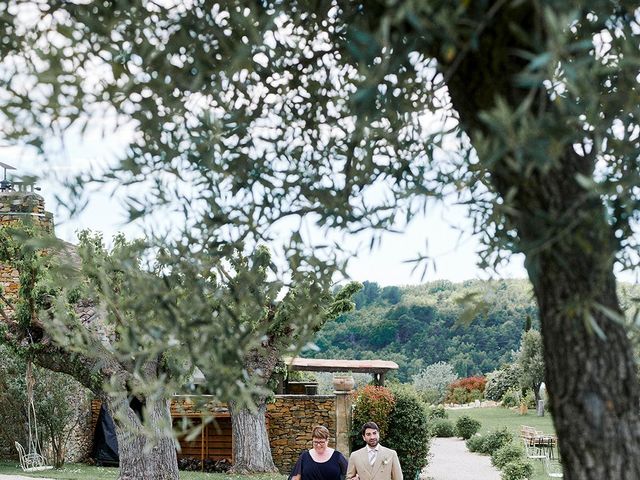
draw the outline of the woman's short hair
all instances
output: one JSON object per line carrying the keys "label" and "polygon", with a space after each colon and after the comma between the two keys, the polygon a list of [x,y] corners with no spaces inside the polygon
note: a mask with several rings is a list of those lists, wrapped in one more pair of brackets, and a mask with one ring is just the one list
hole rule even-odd
{"label": "woman's short hair", "polygon": [[321,425],[318,425],[313,428],[312,433],[312,438],[321,438],[327,440],[328,440],[330,435],[329,431],[326,427]]}
{"label": "woman's short hair", "polygon": [[364,436],[365,432],[367,429],[371,429],[375,430],[379,432],[379,428],[377,424],[374,422],[370,421],[363,424],[361,430],[361,435]]}

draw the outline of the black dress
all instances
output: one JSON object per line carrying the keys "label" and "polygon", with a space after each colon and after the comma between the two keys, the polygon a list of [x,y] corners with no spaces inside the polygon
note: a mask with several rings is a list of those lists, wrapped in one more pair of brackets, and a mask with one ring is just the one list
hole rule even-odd
{"label": "black dress", "polygon": [[302,480],[341,480],[345,478],[348,463],[346,458],[339,451],[335,450],[330,458],[325,462],[315,462],[307,449],[300,456],[293,468],[289,479],[296,475],[300,475]]}

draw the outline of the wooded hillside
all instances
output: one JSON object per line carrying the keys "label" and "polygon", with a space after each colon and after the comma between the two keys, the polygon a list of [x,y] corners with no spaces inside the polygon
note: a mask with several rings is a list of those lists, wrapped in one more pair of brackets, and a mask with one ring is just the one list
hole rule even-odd
{"label": "wooded hillside", "polygon": [[[511,361],[511,352],[518,349],[528,315],[534,328],[539,328],[538,314],[529,282],[525,280],[478,281],[474,280],[461,283],[437,281],[415,286],[399,287],[395,286],[381,287],[375,282],[364,282],[364,288],[353,297],[357,309],[328,323],[317,334],[315,343],[321,349],[316,352],[305,352],[304,356],[322,358],[368,359],[376,358],[396,361],[400,367],[397,378],[402,381],[407,381],[422,368],[440,361],[451,363],[460,377],[478,374],[485,374],[497,368],[503,363]],[[620,295],[624,305],[633,294],[629,285],[620,284]],[[471,302],[479,302],[478,313],[469,320],[464,318],[465,309],[472,307]]]}
{"label": "wooded hillside", "polygon": [[[417,286],[397,287],[393,286],[381,288],[377,283],[364,282],[364,288],[355,296],[356,310],[326,324],[317,334],[316,343],[320,350],[304,356],[363,359],[378,358],[396,361],[400,367],[398,379],[406,382],[423,367],[441,361],[451,362],[460,377],[489,372],[510,360],[511,351],[517,349],[528,315],[536,328],[538,322],[537,309],[527,280],[508,280],[495,282],[469,281],[461,283],[438,281]],[[464,317],[465,309],[471,307],[470,302],[480,302],[479,312],[468,321]]]}

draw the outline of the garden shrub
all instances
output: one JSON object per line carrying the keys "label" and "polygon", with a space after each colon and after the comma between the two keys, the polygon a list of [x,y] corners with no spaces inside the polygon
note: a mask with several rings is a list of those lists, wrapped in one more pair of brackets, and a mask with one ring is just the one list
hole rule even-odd
{"label": "garden shrub", "polygon": [[507,408],[515,407],[519,405],[521,398],[521,394],[519,390],[515,389],[509,389],[503,396],[501,400],[503,406]]}
{"label": "garden shrub", "polygon": [[506,464],[524,459],[524,453],[523,448],[519,445],[515,443],[511,442],[511,443],[504,445],[494,452],[491,457],[492,464],[501,470]]}
{"label": "garden shrub", "polygon": [[468,399],[467,403],[472,402],[476,400],[482,400],[484,397],[483,391],[475,389],[470,391],[468,395]]}
{"label": "garden shrub", "polygon": [[487,375],[487,381],[485,387],[484,394],[486,399],[494,401],[500,401],[508,390],[518,389],[520,382],[520,377],[517,365],[510,364]]}
{"label": "garden shrub", "polygon": [[534,392],[530,389],[529,388],[526,392],[525,396],[522,398],[522,402],[530,409],[534,409],[537,407]]}
{"label": "garden shrub", "polygon": [[437,406],[432,406],[428,407],[428,416],[429,420],[441,419],[445,419],[449,417],[443,405],[439,405]]}
{"label": "garden shrub", "polygon": [[451,403],[456,403],[460,404],[464,403],[468,403],[475,400],[483,398],[486,382],[486,378],[481,376],[474,376],[461,379],[451,383],[448,388],[448,393],[446,398],[446,402]]}
{"label": "garden shrub", "polygon": [[479,435],[475,435],[470,438],[466,441],[466,445],[469,451],[472,452],[481,453],[482,448],[484,440],[484,437]]}
{"label": "garden shrub", "polygon": [[425,433],[429,431],[429,424],[427,407],[420,399],[416,391],[411,386],[403,385],[392,386],[392,392],[395,399],[395,405],[390,417],[389,428],[389,433],[384,445],[395,450],[398,454],[405,478],[412,479],[426,466],[430,438]]}
{"label": "garden shrub", "polygon": [[530,462],[520,460],[508,463],[503,467],[501,474],[501,480],[525,480],[531,477],[533,473],[533,467]]}
{"label": "garden shrub", "polygon": [[417,391],[421,400],[427,405],[435,405],[443,401],[443,397],[437,390],[433,389],[425,389]]}
{"label": "garden shrub", "polygon": [[437,437],[452,437],[455,435],[455,431],[454,424],[450,420],[446,419],[436,419],[431,426],[430,432],[432,436]]}
{"label": "garden shrub", "polygon": [[352,420],[352,430],[351,434],[352,444],[352,449],[356,449],[364,446],[364,442],[360,433],[361,426],[368,421],[372,421],[376,423],[380,430],[380,438],[382,443],[387,437],[391,414],[394,408],[395,402],[394,396],[388,388],[377,386],[368,385],[363,388],[358,390],[353,394],[355,398]]}
{"label": "garden shrub", "polygon": [[461,387],[457,387],[450,391],[446,398],[446,403],[459,404],[464,404],[470,402],[470,396],[468,391]]}
{"label": "garden shrub", "polygon": [[506,427],[501,428],[503,429],[495,430],[485,435],[482,445],[482,450],[480,453],[491,455],[496,451],[505,445],[510,444],[513,440],[513,436]]}
{"label": "garden shrub", "polygon": [[473,436],[474,434],[478,432],[481,426],[481,422],[466,415],[459,418],[456,422],[455,430],[457,435],[458,436],[466,440]]}

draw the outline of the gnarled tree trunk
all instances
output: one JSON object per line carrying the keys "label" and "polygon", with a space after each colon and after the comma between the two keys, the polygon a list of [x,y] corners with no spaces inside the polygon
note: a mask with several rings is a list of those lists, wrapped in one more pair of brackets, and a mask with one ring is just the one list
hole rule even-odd
{"label": "gnarled tree trunk", "polygon": [[[634,480],[640,478],[640,393],[631,346],[623,326],[608,317],[621,314],[613,269],[616,247],[611,225],[607,223],[604,205],[598,195],[578,183],[579,176],[593,177],[596,159],[594,153],[579,155],[574,151],[571,132],[558,132],[558,138],[540,142],[541,147],[556,148],[564,142],[562,156],[551,166],[528,168],[519,161],[509,161],[509,153],[492,163],[487,173],[496,191],[503,199],[510,198],[507,218],[518,235],[513,241],[526,257],[526,265],[539,307],[544,348],[546,378],[566,480]],[[492,135],[480,119],[479,113],[490,110],[500,97],[514,110],[521,106],[529,91],[518,86],[517,76],[526,64],[525,56],[512,53],[528,51],[532,59],[535,55],[532,45],[516,32],[513,25],[533,34],[535,21],[539,14],[532,2],[521,2],[516,7],[506,1],[502,8],[488,20],[475,47],[461,54],[448,73],[448,84],[453,103],[473,143],[477,134]],[[545,103],[546,92],[539,93],[540,103],[534,101],[531,108],[545,111],[555,108],[551,102]],[[474,11],[475,21],[487,12]],[[440,58],[441,66],[446,70],[447,59]]]}
{"label": "gnarled tree trunk", "polygon": [[[640,478],[640,463],[638,459],[640,440],[640,420],[638,414],[640,399],[631,347],[623,327],[603,314],[598,305],[620,313],[612,270],[603,271],[575,244],[565,246],[564,259],[541,258],[539,267],[546,273],[531,277],[539,305],[544,344],[547,386],[551,399],[555,426],[560,440],[560,449],[567,479],[612,480],[630,480]],[[589,324],[588,314],[601,330],[601,335]],[[605,252],[600,251],[595,255],[606,256]],[[563,268],[568,263],[571,269]]]}
{"label": "gnarled tree trunk", "polygon": [[[561,166],[547,175],[534,177],[529,180],[537,197],[519,195],[518,201],[526,214],[516,220],[525,246],[538,245],[550,239],[541,236],[540,223],[545,216],[554,223],[548,226],[556,237],[549,247],[536,250],[526,247],[528,270],[539,306],[544,345],[546,380],[552,403],[555,424],[559,437],[566,479],[609,479],[628,480],[640,478],[640,419],[638,411],[640,393],[631,346],[624,328],[608,312],[621,316],[613,268],[615,245],[612,229],[606,220],[604,207],[597,195],[589,196],[576,180],[578,174],[593,175],[594,160],[578,154],[568,145]],[[524,206],[535,207],[527,212]]]}
{"label": "gnarled tree trunk", "polygon": [[242,474],[261,472],[269,473],[278,471],[274,464],[271,453],[266,423],[266,401],[263,397],[256,400],[257,408],[254,413],[245,407],[239,407],[235,401],[228,402],[231,410],[232,427],[234,442],[233,446],[234,452],[234,465],[231,472]]}
{"label": "gnarled tree trunk", "polygon": [[[126,400],[117,400],[107,398],[108,409],[114,420],[118,442],[118,448],[120,468],[119,480],[178,480],[179,476],[178,470],[176,449],[171,430],[171,421],[169,400],[145,398],[144,414],[150,417],[145,421],[147,432],[143,431],[143,426],[138,413],[132,409]],[[152,427],[152,433],[147,430]]]}
{"label": "gnarled tree trunk", "polygon": [[[127,380],[132,378],[131,373],[108,352],[101,344],[96,342],[92,346],[93,357],[70,353],[52,346],[40,349],[34,358],[40,366],[70,375],[95,393],[105,404],[114,421],[119,451],[120,475],[118,480],[175,480],[179,479],[176,448],[172,431],[172,424],[169,399],[155,398],[150,397],[141,399],[144,406],[142,414],[147,416],[143,425],[140,414],[132,409],[126,396],[127,388]],[[158,358],[147,361],[142,369],[147,378],[158,378]],[[106,393],[104,383],[115,379],[120,389],[119,394]]]}

